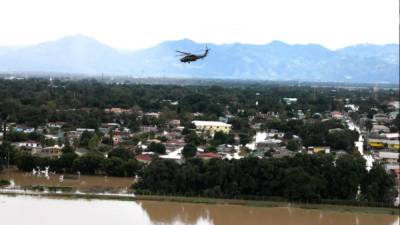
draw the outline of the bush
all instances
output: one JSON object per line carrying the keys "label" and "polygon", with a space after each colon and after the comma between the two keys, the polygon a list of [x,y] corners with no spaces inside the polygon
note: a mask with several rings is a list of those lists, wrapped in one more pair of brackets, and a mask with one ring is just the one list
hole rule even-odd
{"label": "bush", "polygon": [[10,181],[4,179],[0,179],[0,187],[3,186],[5,186],[10,185]]}

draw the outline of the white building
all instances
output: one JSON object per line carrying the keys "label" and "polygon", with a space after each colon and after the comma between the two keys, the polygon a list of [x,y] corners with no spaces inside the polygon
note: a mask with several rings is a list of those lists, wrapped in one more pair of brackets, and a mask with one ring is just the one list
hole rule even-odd
{"label": "white building", "polygon": [[209,132],[212,134],[218,131],[221,131],[225,133],[229,133],[232,125],[223,122],[215,121],[200,121],[196,120],[191,122],[196,126],[197,131],[198,130],[204,132]]}

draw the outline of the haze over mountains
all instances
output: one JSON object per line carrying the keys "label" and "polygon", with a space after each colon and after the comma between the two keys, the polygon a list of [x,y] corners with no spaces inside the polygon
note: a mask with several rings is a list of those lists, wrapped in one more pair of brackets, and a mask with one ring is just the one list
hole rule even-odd
{"label": "haze over mountains", "polygon": [[0,72],[41,72],[99,74],[103,73],[107,75],[125,75],[137,77],[168,77],[242,79],[287,80],[334,82],[363,82],[398,83],[399,75],[399,44],[375,45],[366,44],[351,46],[333,51],[317,44],[301,45],[291,45],[278,41],[263,45],[241,44],[207,44],[211,51],[207,58],[191,64],[184,64],[180,62],[175,50],[202,53],[206,43],[196,43],[187,39],[163,42],[153,47],[135,51],[120,51],[99,42],[89,37],[78,35],[76,36],[69,36],[59,40],[20,48],[0,47]]}

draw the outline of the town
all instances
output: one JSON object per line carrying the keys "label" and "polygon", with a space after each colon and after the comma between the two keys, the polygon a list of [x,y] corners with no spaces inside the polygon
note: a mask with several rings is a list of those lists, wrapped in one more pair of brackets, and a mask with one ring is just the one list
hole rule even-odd
{"label": "town", "polygon": [[[208,194],[207,196],[243,195],[280,196],[293,200],[340,199],[354,200],[359,197],[359,185],[365,185],[363,200],[399,204],[398,189],[400,184],[399,151],[399,108],[398,89],[386,88],[338,87],[258,85],[240,86],[199,86],[154,85],[121,83],[102,83],[94,80],[76,81],[36,78],[28,81],[10,80],[0,80],[0,114],[2,123],[0,156],[2,169],[17,168],[21,171],[29,172],[46,168],[57,174],[82,174],[132,177],[136,180],[133,186],[140,193]],[[332,194],[320,193],[318,197],[292,193],[302,191],[294,187],[286,193],[271,189],[270,194],[261,192],[257,193],[242,188],[243,182],[224,184],[214,181],[218,185],[208,188],[206,183],[198,186],[208,190],[191,189],[167,188],[166,180],[174,178],[162,174],[160,167],[168,169],[203,164],[212,167],[215,162],[244,162],[253,163],[254,169],[264,160],[273,163],[298,161],[305,178],[314,176],[307,168],[306,162],[312,163],[316,160],[327,160],[337,168],[340,160],[360,161],[366,175],[370,171],[385,171],[384,177],[378,177],[385,187],[374,187],[376,179],[368,186],[361,173],[346,179],[358,180],[347,194],[339,193]],[[302,177],[295,171],[285,170],[286,177]],[[232,164],[220,165],[222,170]],[[318,187],[307,189],[317,192]],[[377,188],[385,194],[376,193]],[[227,191],[236,187],[235,191]]]}

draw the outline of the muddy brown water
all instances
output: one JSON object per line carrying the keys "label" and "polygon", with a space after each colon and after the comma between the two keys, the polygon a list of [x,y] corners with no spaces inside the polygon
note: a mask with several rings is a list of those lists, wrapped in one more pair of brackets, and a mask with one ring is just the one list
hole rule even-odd
{"label": "muddy brown water", "polygon": [[[274,207],[270,208],[229,205],[197,204],[170,202],[146,201],[130,201],[69,199],[22,196],[14,196],[0,195],[0,224],[14,225],[35,224],[45,225],[50,224],[68,225],[72,224],[81,225],[88,225],[93,224],[100,225],[119,224],[124,225],[131,224],[156,225],[160,224],[165,225],[314,225],[399,225],[399,217],[393,215],[312,210],[288,207]],[[52,186],[63,186],[74,187],[83,191],[101,187],[107,190],[125,190],[133,183],[133,178],[126,178],[95,176],[74,176],[61,182],[58,175],[50,175],[49,179],[14,170],[0,172],[0,178],[13,180],[17,186],[26,187],[33,185]]]}
{"label": "muddy brown water", "polygon": [[40,185],[41,186],[66,187],[71,187],[76,188],[80,191],[90,191],[101,190],[112,191],[127,190],[132,184],[135,178],[117,177],[96,176],[74,175],[64,175],[64,178],[62,182],[60,180],[60,174],[50,174],[48,179],[47,177],[34,175],[31,173],[22,172],[14,169],[11,169],[0,172],[0,179],[12,180],[16,186],[25,187]]}
{"label": "muddy brown water", "polygon": [[267,208],[232,205],[215,205],[148,201],[135,201],[97,200],[49,198],[18,195],[14,196],[0,195],[0,210],[1,224],[14,225],[69,225],[73,224],[78,225],[163,225],[398,225],[399,220],[398,216],[378,214],[332,212],[316,210],[310,210],[286,207]]}

